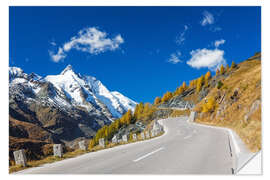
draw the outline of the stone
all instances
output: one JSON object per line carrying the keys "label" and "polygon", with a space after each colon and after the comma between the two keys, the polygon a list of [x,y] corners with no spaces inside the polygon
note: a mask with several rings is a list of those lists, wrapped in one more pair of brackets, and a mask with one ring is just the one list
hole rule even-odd
{"label": "stone", "polygon": [[62,157],[63,155],[63,148],[62,144],[54,144],[53,147],[54,156],[58,157]]}
{"label": "stone", "polygon": [[256,102],[255,100],[250,109],[250,114],[254,113],[259,107],[261,103],[261,101],[260,100],[256,100]]}
{"label": "stone", "polygon": [[27,165],[27,160],[26,158],[24,149],[19,149],[21,150],[14,151],[13,153],[16,165],[20,165],[24,167]]}
{"label": "stone", "polygon": [[118,141],[117,136],[115,134],[114,137],[112,139],[112,143],[117,143]]}
{"label": "stone", "polygon": [[146,130],[145,135],[146,139],[149,139],[150,137],[148,130],[147,132]]}
{"label": "stone", "polygon": [[145,139],[145,135],[144,132],[141,132],[141,139],[144,140]]}
{"label": "stone", "polygon": [[189,121],[190,122],[194,122],[196,118],[197,114],[197,112],[193,111],[191,111],[189,118],[188,122]]}
{"label": "stone", "polygon": [[137,136],[138,135],[134,134],[132,136],[133,141],[136,141],[137,140]]}
{"label": "stone", "polygon": [[261,103],[261,101],[259,100],[255,100],[257,101],[254,101],[249,111],[247,109],[245,110],[249,112],[248,113],[244,115],[244,120],[246,124],[249,118],[259,107]]}
{"label": "stone", "polygon": [[123,142],[128,142],[128,138],[127,135],[123,135],[122,138]]}
{"label": "stone", "polygon": [[86,151],[87,149],[88,144],[87,144],[86,140],[83,140],[78,142],[79,148],[80,149]]}
{"label": "stone", "polygon": [[215,118],[215,114],[213,112],[210,117],[211,121],[212,120]]}
{"label": "stone", "polygon": [[103,147],[104,149],[105,147],[105,142],[104,138],[100,138],[99,141],[99,146]]}
{"label": "stone", "polygon": [[152,130],[151,133],[151,137],[155,137],[156,135],[156,130]]}
{"label": "stone", "polygon": [[163,131],[163,127],[156,121],[155,121],[153,126],[153,130],[159,132]]}

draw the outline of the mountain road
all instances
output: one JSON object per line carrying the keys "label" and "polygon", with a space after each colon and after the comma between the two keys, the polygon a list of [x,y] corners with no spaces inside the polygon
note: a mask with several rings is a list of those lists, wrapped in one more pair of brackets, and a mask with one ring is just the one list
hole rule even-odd
{"label": "mountain road", "polygon": [[64,160],[57,162],[23,170],[14,174],[233,174],[233,159],[227,132],[223,130],[205,127],[190,123],[187,122],[188,117],[179,117],[160,120],[158,121],[164,126],[165,132],[163,135],[149,140],[141,141],[95,152],[88,153],[74,158]]}

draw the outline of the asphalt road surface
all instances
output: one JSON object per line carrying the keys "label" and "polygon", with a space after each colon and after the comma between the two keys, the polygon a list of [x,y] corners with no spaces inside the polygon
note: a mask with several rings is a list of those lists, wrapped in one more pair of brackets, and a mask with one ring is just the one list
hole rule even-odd
{"label": "asphalt road surface", "polygon": [[113,148],[85,154],[75,158],[68,159],[50,164],[46,164],[42,166],[28,169],[16,173],[29,174],[232,174],[233,163],[233,159],[228,138],[228,134],[222,130],[200,126],[186,122],[188,117],[182,117],[180,118],[170,118],[158,121],[164,126],[166,132],[161,136],[152,139],[125,145],[118,146]]}

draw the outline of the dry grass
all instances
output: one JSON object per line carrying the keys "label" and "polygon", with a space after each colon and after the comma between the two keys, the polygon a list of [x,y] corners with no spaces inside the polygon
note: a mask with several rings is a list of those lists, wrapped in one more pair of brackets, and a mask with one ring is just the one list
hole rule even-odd
{"label": "dry grass", "polygon": [[185,110],[175,110],[174,108],[173,112],[168,116],[173,117],[188,116],[189,116],[190,112],[190,110],[189,109]]}
{"label": "dry grass", "polygon": [[[255,111],[250,115],[248,119],[243,118],[248,114],[253,103],[257,100],[261,100],[261,61],[255,60],[248,60],[250,61],[245,61],[239,64],[239,68],[232,73],[229,77],[223,80],[224,85],[221,89],[213,88],[208,95],[207,98],[214,97],[217,99],[217,102],[221,101],[220,95],[225,95],[224,100],[220,104],[218,103],[216,108],[213,113],[203,113],[195,120],[200,123],[231,128],[238,133],[241,138],[246,144],[251,151],[256,152],[261,149],[261,106]],[[238,91],[237,100],[232,101],[231,97],[236,89]],[[201,101],[195,108],[196,111],[200,111],[204,101]],[[217,115],[217,110],[222,107],[224,107],[221,114]]]}
{"label": "dry grass", "polygon": [[87,152],[88,151],[79,150],[79,149],[74,151],[65,153],[62,158],[59,157],[49,156],[43,159],[39,160],[28,161],[27,164],[27,166],[25,167],[17,165],[10,166],[9,169],[9,173],[11,173],[25,169],[33,167],[36,167],[41,165],[44,164],[56,162],[64,159],[71,158],[81,155]]}

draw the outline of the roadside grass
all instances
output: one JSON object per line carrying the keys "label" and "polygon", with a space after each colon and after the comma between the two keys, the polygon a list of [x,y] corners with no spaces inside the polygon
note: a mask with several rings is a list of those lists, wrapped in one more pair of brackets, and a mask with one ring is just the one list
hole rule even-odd
{"label": "roadside grass", "polygon": [[27,161],[27,166],[25,167],[18,165],[14,165],[9,167],[9,173],[11,173],[25,169],[33,167],[36,167],[44,164],[51,163],[66,159],[75,157],[83,154],[87,152],[82,150],[78,149],[77,150],[73,150],[75,151],[65,153],[62,158],[53,156],[52,155],[40,160],[37,160]]}
{"label": "roadside grass", "polygon": [[176,117],[185,116],[189,116],[190,112],[190,110],[189,109],[185,110],[178,110],[174,109],[173,112],[168,116],[171,117]]}
{"label": "roadside grass", "polygon": [[138,137],[138,139],[136,141],[132,140],[127,141],[129,142],[111,143],[107,144],[104,148],[98,145],[88,149],[86,151],[78,149],[75,150],[70,152],[64,153],[62,157],[49,156],[40,160],[27,161],[27,166],[25,167],[18,165],[14,165],[14,164],[9,167],[9,172],[10,174],[15,172],[23,170],[28,168],[37,167],[41,165],[55,162],[60,161],[66,159],[73,158],[87,153],[96,152],[105,149],[114,148],[112,147],[123,145],[137,142],[142,141],[149,140],[156,137],[160,136],[164,134],[164,131],[156,136],[148,138],[142,139],[139,134]]}

